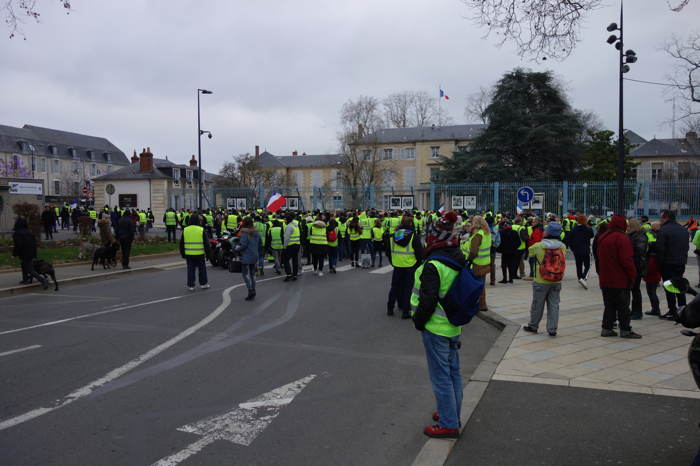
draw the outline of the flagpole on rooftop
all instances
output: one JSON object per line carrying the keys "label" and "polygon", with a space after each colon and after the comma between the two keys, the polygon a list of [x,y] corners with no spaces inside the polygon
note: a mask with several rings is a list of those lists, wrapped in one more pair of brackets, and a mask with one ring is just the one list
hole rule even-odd
{"label": "flagpole on rooftop", "polygon": [[441,94],[442,90],[441,84],[439,84],[438,99],[438,126],[441,126],[441,102],[442,98]]}

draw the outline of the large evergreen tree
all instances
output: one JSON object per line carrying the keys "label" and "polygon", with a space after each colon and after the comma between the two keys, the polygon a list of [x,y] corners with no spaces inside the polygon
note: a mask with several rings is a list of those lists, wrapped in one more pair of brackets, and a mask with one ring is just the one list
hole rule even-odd
{"label": "large evergreen tree", "polygon": [[[614,137],[615,132],[608,130],[593,132],[589,131],[589,139],[584,143],[583,150],[583,169],[578,174],[578,178],[597,181],[612,180],[616,179],[617,169],[618,152],[617,141]],[[631,146],[625,137],[625,179],[633,178],[633,170],[638,164],[628,156]]]}
{"label": "large evergreen tree", "polygon": [[494,88],[492,100],[483,113],[488,124],[483,132],[466,151],[455,153],[453,158],[443,160],[441,178],[447,182],[478,181],[559,180],[570,178],[580,166],[582,155],[582,141],[585,134],[585,124],[583,115],[573,110],[550,72],[531,72],[519,68],[504,75]]}

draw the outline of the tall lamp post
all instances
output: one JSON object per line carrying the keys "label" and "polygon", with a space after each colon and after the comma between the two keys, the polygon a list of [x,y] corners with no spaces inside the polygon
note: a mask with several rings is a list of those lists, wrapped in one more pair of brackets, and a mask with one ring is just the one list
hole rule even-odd
{"label": "tall lamp post", "polygon": [[621,0],[620,17],[620,24],[612,23],[607,27],[607,32],[619,31],[619,37],[613,34],[608,37],[607,42],[615,47],[619,52],[619,117],[618,140],[617,179],[617,213],[625,215],[624,184],[625,172],[624,168],[625,156],[624,132],[623,118],[624,114],[623,109],[623,75],[631,70],[628,64],[635,63],[637,59],[636,53],[632,50],[623,51],[624,46],[623,37],[623,3]]}
{"label": "tall lamp post", "polygon": [[197,89],[197,108],[198,130],[198,208],[201,213],[202,207],[202,187],[203,183],[202,174],[201,143],[201,137],[204,133],[208,133],[208,136],[211,140],[212,134],[208,131],[201,131],[200,104],[200,94],[213,94],[213,92],[208,90],[202,89]]}

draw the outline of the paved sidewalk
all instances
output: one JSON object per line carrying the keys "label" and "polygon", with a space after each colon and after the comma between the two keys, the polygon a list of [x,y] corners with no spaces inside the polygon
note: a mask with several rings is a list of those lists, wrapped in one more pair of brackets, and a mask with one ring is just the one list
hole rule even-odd
{"label": "paved sidewalk", "polygon": [[[639,340],[628,340],[617,337],[600,338],[603,304],[597,276],[593,267],[589,275],[589,290],[583,289],[575,279],[574,259],[567,257],[567,273],[562,285],[558,335],[552,338],[546,334],[546,314],[540,325],[540,333],[534,335],[520,329],[493,376],[494,380],[535,383],[695,398],[700,398],[700,394],[690,373],[686,356],[691,339],[680,334],[681,326],[647,315],[641,320],[632,322],[632,328],[644,337]],[[528,323],[533,282],[517,280],[515,284],[500,284],[488,288],[487,300],[491,311],[521,325]],[[685,275],[694,284],[698,274],[696,263],[689,260]],[[666,300],[661,286],[658,291],[662,312],[666,313]],[[650,305],[642,282],[643,310],[650,311]]]}

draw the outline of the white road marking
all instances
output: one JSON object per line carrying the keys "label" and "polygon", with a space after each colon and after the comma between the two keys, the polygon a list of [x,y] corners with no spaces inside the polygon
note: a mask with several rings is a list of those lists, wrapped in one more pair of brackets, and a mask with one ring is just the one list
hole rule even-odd
{"label": "white road marking", "polygon": [[313,374],[280,387],[240,404],[229,412],[209,417],[191,424],[185,425],[176,430],[202,436],[203,437],[180,451],[156,462],[152,466],[174,466],[194,455],[216,440],[226,440],[233,443],[245,446],[249,446],[255,439],[279,414],[282,407],[289,405],[300,392],[315,378]]}
{"label": "white road marking", "polygon": [[393,271],[393,267],[392,265],[388,265],[379,268],[369,273],[376,274],[385,274]]}
{"label": "white road marking", "polygon": [[339,272],[344,272],[353,269],[352,265],[349,264],[347,265],[336,268],[336,271]]}
{"label": "white road marking", "polygon": [[12,334],[43,327],[51,326],[72,321],[106,314],[153,304],[179,299],[191,295],[183,295],[136,304],[99,311],[94,313],[86,314],[44,323],[16,329],[8,330],[0,332],[0,335]]}
{"label": "white road marking", "polygon": [[43,346],[41,345],[32,345],[30,346],[13,350],[0,353],[0,357],[6,356],[17,353],[34,349],[40,348]]}
{"label": "white road marking", "polygon": [[[37,408],[12,418],[0,421],[0,431],[23,423],[68,405],[92,393],[97,389],[132,370],[156,356],[197,331],[214,320],[227,308],[231,301],[230,292],[235,289],[245,285],[241,282],[222,291],[222,303],[206,317],[165,342],[119,367],[114,369],[102,377],[89,383],[67,395],[62,399],[56,400],[52,406]],[[277,277],[257,281],[259,283],[277,279]],[[153,302],[167,301],[176,297]]]}

